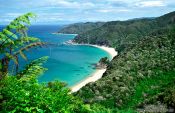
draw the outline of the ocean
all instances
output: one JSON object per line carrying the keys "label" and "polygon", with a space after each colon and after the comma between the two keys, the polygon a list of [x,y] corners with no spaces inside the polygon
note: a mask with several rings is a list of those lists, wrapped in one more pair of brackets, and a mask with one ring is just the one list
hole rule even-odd
{"label": "ocean", "polygon": [[[58,31],[63,26],[55,25],[40,25],[36,26],[31,26],[28,31],[28,35],[31,36],[39,38],[43,41],[46,42],[52,43],[55,45],[53,46],[49,46],[41,48],[36,49],[32,49],[32,50],[26,53],[28,59],[26,62],[24,59],[20,58],[20,66],[22,67],[27,63],[34,59],[39,58],[43,56],[49,56],[49,57],[48,61],[43,66],[49,69],[42,75],[38,77],[38,81],[41,83],[43,82],[47,82],[55,80],[59,80],[60,81],[65,82],[69,85],[67,86],[72,86],[76,84],[84,79],[94,72],[95,72],[95,69],[94,64],[96,64],[102,57],[106,57],[110,58],[110,55],[105,51],[95,47],[82,45],[66,45],[63,43],[74,38],[75,36],[76,35],[64,34],[51,34]],[[4,26],[0,26],[1,31]]]}

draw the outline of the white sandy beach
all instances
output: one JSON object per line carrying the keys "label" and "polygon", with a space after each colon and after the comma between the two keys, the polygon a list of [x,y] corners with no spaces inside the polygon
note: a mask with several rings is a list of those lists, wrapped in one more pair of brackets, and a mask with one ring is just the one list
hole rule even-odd
{"label": "white sandy beach", "polygon": [[89,44],[89,46],[93,46],[101,49],[109,53],[112,58],[113,59],[116,55],[117,57],[118,52],[117,54],[117,50],[116,52],[114,48],[104,46],[92,45]]}
{"label": "white sandy beach", "polygon": [[[91,82],[94,82],[101,78],[104,73],[106,70],[107,69],[98,69],[92,74],[88,76],[90,77],[87,77],[87,78],[83,80],[79,83],[75,85],[70,88],[71,90],[71,92],[75,92],[79,90],[81,88],[87,84]],[[77,44],[80,45],[86,45],[96,47],[104,50],[110,54],[113,60],[113,58],[119,53],[116,52],[114,48],[106,47],[107,46],[102,46],[87,44]]]}

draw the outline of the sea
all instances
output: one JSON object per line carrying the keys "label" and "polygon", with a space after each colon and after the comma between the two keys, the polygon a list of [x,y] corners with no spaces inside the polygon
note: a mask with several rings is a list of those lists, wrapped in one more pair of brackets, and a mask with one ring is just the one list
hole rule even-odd
{"label": "sea", "polygon": [[[60,30],[60,29],[65,26],[57,25],[36,25],[34,26],[30,26],[28,30],[28,35],[34,37],[36,37],[45,42],[48,42],[50,45],[41,48],[33,49],[25,53],[27,57],[27,60],[20,58],[20,69],[21,69],[32,60],[39,58],[43,56],[47,56],[49,57],[48,61],[44,64],[44,67],[48,69],[47,71],[38,77],[39,84],[40,83],[46,83],[51,81],[58,80],[67,83],[67,87],[68,85],[70,87],[78,83],[86,78],[96,71],[94,64],[98,63],[99,60],[104,57],[109,57],[107,58],[111,59],[111,56],[105,51],[101,49],[95,47],[84,45],[71,45],[65,44],[65,42],[74,39],[76,35],[72,34],[52,34]],[[0,26],[0,31],[2,31],[2,29],[6,26]]]}

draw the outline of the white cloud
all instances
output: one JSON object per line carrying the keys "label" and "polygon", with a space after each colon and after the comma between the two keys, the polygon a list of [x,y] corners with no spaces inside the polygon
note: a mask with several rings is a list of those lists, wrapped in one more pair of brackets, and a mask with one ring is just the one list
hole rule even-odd
{"label": "white cloud", "polygon": [[4,16],[16,17],[22,15],[24,13],[6,13]]}
{"label": "white cloud", "polygon": [[87,2],[89,1],[85,2],[83,1],[81,2],[75,1],[61,0],[43,0],[43,2],[42,6],[52,6],[64,8],[80,9],[86,9],[94,7],[96,5],[92,2]]}
{"label": "white cloud", "polygon": [[64,13],[39,13],[38,17],[39,16],[46,17],[50,17],[54,16],[55,17],[59,17],[64,16]]}
{"label": "white cloud", "polygon": [[[7,10],[0,10],[0,23],[6,23],[22,14],[29,12],[33,12],[37,14],[38,16],[35,20],[45,23],[58,23],[58,21],[64,21],[62,20],[71,21],[99,21],[123,19],[136,18],[148,16],[152,17],[159,16],[161,15],[169,12],[175,10],[175,0],[29,0],[25,2],[22,1],[24,0],[7,0],[2,2],[1,1],[0,7],[1,9],[5,8]],[[7,4],[10,3],[12,4]]]}
{"label": "white cloud", "polygon": [[112,12],[110,13],[123,12],[130,12],[132,10],[124,9],[100,9],[95,11],[97,11],[98,12],[105,13],[109,13]]}
{"label": "white cloud", "polygon": [[162,1],[142,1],[138,3],[136,3],[137,8],[138,7],[157,7],[166,6],[166,4]]}
{"label": "white cloud", "polygon": [[4,22],[8,22],[12,21],[12,19],[3,19]]}

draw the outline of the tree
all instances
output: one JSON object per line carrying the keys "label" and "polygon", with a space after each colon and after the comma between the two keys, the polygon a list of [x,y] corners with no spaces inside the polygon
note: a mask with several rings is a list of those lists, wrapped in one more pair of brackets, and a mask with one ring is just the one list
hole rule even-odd
{"label": "tree", "polygon": [[108,58],[106,57],[102,58],[101,58],[99,62],[101,66],[102,65],[106,65],[105,66],[109,64],[110,62]]}
{"label": "tree", "polygon": [[30,19],[35,17],[36,16],[32,13],[28,13],[18,17],[15,19],[0,32],[0,56],[1,54],[0,61],[0,79],[4,78],[8,73],[9,65],[9,63],[11,60],[15,63],[16,71],[17,74],[19,66],[18,59],[19,55],[24,59],[26,60],[27,58],[25,54],[24,55],[24,51],[26,51],[29,49],[34,48],[36,47],[45,45],[45,43],[40,41],[39,39],[34,37],[30,37],[28,36],[26,30],[27,32],[27,26],[31,25],[30,24]]}

